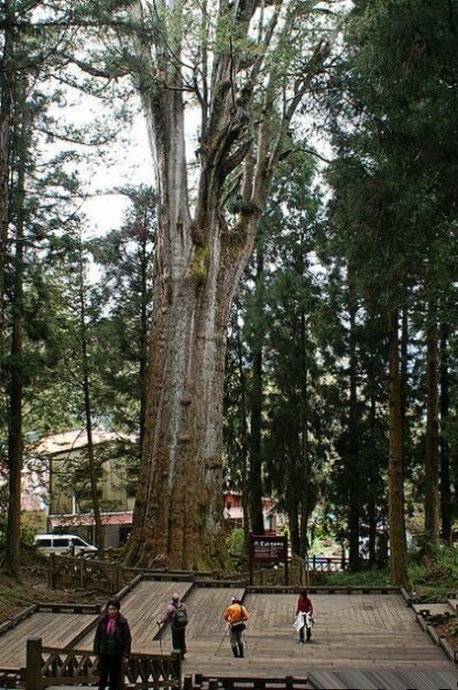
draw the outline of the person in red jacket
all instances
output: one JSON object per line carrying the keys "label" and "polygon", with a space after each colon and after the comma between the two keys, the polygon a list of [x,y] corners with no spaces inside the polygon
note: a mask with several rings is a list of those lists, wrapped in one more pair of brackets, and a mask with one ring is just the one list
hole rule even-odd
{"label": "person in red jacket", "polygon": [[301,614],[303,618],[303,625],[299,631],[299,643],[304,644],[305,642],[305,637],[304,633],[306,632],[306,639],[308,643],[311,639],[312,629],[313,605],[311,600],[308,595],[307,591],[304,590],[299,596],[296,609],[296,615]]}

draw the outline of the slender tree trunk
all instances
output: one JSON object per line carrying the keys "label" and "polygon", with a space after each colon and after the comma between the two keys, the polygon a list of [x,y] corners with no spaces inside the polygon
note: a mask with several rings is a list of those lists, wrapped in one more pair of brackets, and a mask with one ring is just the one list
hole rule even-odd
{"label": "slender tree trunk", "polygon": [[[308,553],[309,548],[308,531],[308,525],[311,509],[309,502],[310,462],[309,436],[308,431],[309,420],[308,409],[309,402],[308,397],[308,392],[309,374],[307,362],[307,327],[305,310],[301,308],[299,321],[300,325],[300,381],[299,416],[299,422],[298,426],[299,440],[298,446],[299,450],[300,476],[299,488],[300,494],[299,504],[301,508],[299,518],[299,550],[297,553],[302,556]],[[302,265],[301,270],[302,275],[306,272]]]}
{"label": "slender tree trunk", "polygon": [[287,512],[288,516],[288,523],[290,531],[290,536],[291,546],[292,552],[301,556],[303,555],[303,551],[301,554],[300,525],[300,517],[298,508],[298,504],[296,501],[292,501],[289,505]]}
{"label": "slender tree trunk", "polygon": [[24,376],[23,341],[24,244],[25,210],[25,178],[26,162],[29,151],[30,115],[26,102],[27,81],[23,79],[16,87],[16,100],[18,120],[15,135],[15,152],[17,180],[16,184],[15,205],[16,236],[14,266],[13,317],[12,328],[9,401],[8,448],[9,482],[9,494],[5,552],[5,564],[8,571],[13,577],[19,579],[20,575],[21,500],[21,480],[23,464],[23,380]]}
{"label": "slender tree trunk", "polygon": [[398,326],[398,314],[394,311],[389,314],[389,459],[388,482],[389,518],[390,550],[390,562],[391,584],[395,586],[407,585],[408,581],[404,515],[404,506],[402,436],[401,389]]}
{"label": "slender tree trunk", "polygon": [[262,240],[261,238],[257,246],[256,262],[255,297],[255,323],[252,342],[252,376],[250,402],[250,417],[251,421],[250,438],[249,490],[251,523],[252,531],[256,534],[264,535],[264,525],[262,501],[262,460],[261,453],[263,380],[262,369],[263,355],[262,351],[264,335],[262,294],[263,296],[264,262]]}
{"label": "slender tree trunk", "polygon": [[8,571],[15,579],[20,577],[20,545],[21,523],[21,480],[23,461],[22,420],[23,384],[23,363],[22,358],[23,338],[23,222],[20,218],[17,225],[16,251],[14,263],[14,280],[13,319],[11,353],[9,411],[8,446],[9,488],[8,514],[6,531],[5,562]]}
{"label": "slender tree trunk", "polygon": [[264,525],[262,501],[262,468],[261,445],[262,401],[262,351],[256,344],[252,359],[252,374],[250,416],[251,421],[250,446],[250,463],[249,482],[250,510],[252,526],[252,531],[256,534],[264,534]]}
{"label": "slender tree trunk", "polygon": [[450,446],[447,435],[447,428],[449,420],[450,402],[450,395],[449,393],[450,381],[448,361],[448,343],[450,328],[444,324],[440,330],[440,397],[439,401],[440,417],[440,495],[442,538],[445,543],[451,545],[452,539],[453,506],[451,488],[450,455]]}
{"label": "slender tree trunk", "polygon": [[351,286],[351,280],[349,280],[349,307],[350,323],[349,344],[349,424],[348,435],[349,439],[346,458],[349,493],[349,512],[348,525],[350,546],[349,553],[349,565],[352,570],[358,570],[360,558],[359,551],[360,521],[360,513],[361,493],[359,467],[359,437],[357,403],[357,363],[355,330],[356,308],[353,302],[353,290]]}
{"label": "slender tree trunk", "polygon": [[104,549],[104,533],[101,515],[100,501],[98,489],[97,466],[94,449],[92,430],[92,410],[90,378],[86,320],[87,316],[86,311],[85,285],[84,274],[84,264],[82,248],[80,245],[79,264],[79,284],[81,349],[83,380],[83,387],[85,410],[87,441],[88,461],[90,488],[95,527],[95,540],[100,554],[103,555]]}
{"label": "slender tree trunk", "polygon": [[238,452],[235,454],[238,462],[235,466],[237,467],[242,490],[242,495],[241,499],[244,518],[243,523],[244,535],[245,553],[249,552],[251,524],[249,516],[250,507],[248,499],[248,451],[249,445],[248,416],[248,406],[246,398],[246,393],[248,386],[245,370],[245,359],[239,323],[235,323],[238,381],[237,394],[239,401],[237,408],[239,419],[236,432],[237,439],[236,443]]}
{"label": "slender tree trunk", "polygon": [[426,383],[427,416],[426,425],[425,483],[424,511],[425,519],[425,551],[433,553],[437,550],[439,543],[439,447],[438,420],[438,361],[436,317],[434,304],[430,302],[428,313],[427,338]]}
{"label": "slender tree trunk", "polygon": [[[377,553],[377,513],[376,508],[377,492],[376,488],[377,484],[377,467],[375,461],[371,461],[369,465],[369,481],[371,485],[368,495],[368,506],[369,538],[369,562],[372,567],[376,563]],[[370,429],[369,434],[374,440],[377,438],[376,423],[376,405],[375,396],[373,392],[373,387],[371,387],[369,406],[369,419]],[[373,382],[374,378],[373,366],[370,366],[368,374],[369,379]]]}
{"label": "slender tree trunk", "polygon": [[10,377],[10,395],[8,441],[9,490],[8,513],[6,533],[5,558],[6,568],[13,577],[20,578],[20,545],[21,523],[21,479],[23,463],[22,423],[23,375],[22,349],[23,295],[23,230],[22,223],[18,223],[15,263],[15,283],[13,305],[13,320]]}
{"label": "slender tree trunk", "polygon": [[3,0],[5,23],[3,31],[2,73],[0,91],[0,366],[2,366],[3,358],[3,347],[5,320],[5,272],[8,254],[8,248],[10,193],[10,183],[11,167],[10,163],[11,133],[11,113],[13,101],[14,83],[13,60],[13,42],[15,15],[14,10],[14,3],[10,0]]}

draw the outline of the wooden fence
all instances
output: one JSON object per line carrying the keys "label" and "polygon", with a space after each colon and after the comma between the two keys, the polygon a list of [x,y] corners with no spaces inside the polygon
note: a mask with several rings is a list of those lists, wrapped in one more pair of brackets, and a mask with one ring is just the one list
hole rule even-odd
{"label": "wooden fence", "polygon": [[[63,588],[79,588],[100,591],[106,594],[114,594],[140,578],[160,580],[181,580],[189,582],[212,582],[224,585],[232,585],[238,583],[242,586],[248,582],[248,573],[230,574],[213,571],[201,572],[174,570],[165,570],[145,571],[141,569],[124,567],[115,562],[77,556],[51,554],[49,561],[49,586],[54,589]],[[300,587],[310,585],[310,572],[327,572],[340,570],[344,568],[341,558],[312,556],[306,561],[293,554],[289,564],[289,584]],[[259,567],[253,570],[253,584],[260,586],[269,586],[284,584],[284,570],[280,567]]]}
{"label": "wooden fence", "polygon": [[[43,646],[41,638],[28,638],[27,643],[25,678],[25,690],[43,690],[44,687],[62,685],[96,685],[99,679],[98,664],[98,656],[91,652],[74,649],[61,649]],[[181,656],[176,653],[165,655],[133,653],[126,664],[125,675],[131,688],[139,690],[147,690],[151,688],[179,689],[181,685]]]}
{"label": "wooden fence", "polygon": [[131,568],[125,568],[113,562],[78,556],[51,554],[49,560],[49,586],[54,589],[63,588],[78,588],[101,591],[105,593],[116,593],[125,586],[138,574],[139,570]]}
{"label": "wooden fence", "polygon": [[232,585],[241,579],[246,580],[247,576],[243,575],[232,576],[215,571],[154,570],[149,571],[138,568],[128,568],[114,562],[64,554],[59,555],[51,554],[49,561],[48,581],[50,587],[54,589],[67,588],[73,589],[78,588],[100,591],[106,594],[114,594],[143,578],[148,579],[168,581],[172,579],[176,581],[191,582],[216,582],[222,585]]}
{"label": "wooden fence", "polygon": [[346,565],[345,560],[340,557],[336,557],[314,556],[316,555],[308,557],[308,569],[315,572],[331,572],[342,571],[346,569]]}

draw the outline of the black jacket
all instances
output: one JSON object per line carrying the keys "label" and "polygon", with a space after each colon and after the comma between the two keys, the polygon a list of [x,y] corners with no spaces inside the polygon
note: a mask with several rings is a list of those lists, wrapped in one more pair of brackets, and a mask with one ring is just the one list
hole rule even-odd
{"label": "black jacket", "polygon": [[99,655],[109,654],[112,655],[121,655],[125,657],[129,657],[131,649],[131,635],[129,626],[127,620],[120,613],[116,618],[115,633],[111,636],[107,636],[107,628],[108,616],[105,612],[100,618],[96,630],[94,640],[94,652]]}

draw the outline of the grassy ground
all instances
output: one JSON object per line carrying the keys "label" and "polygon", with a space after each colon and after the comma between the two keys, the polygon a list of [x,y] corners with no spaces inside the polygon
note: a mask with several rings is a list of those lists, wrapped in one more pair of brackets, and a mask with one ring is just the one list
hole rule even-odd
{"label": "grassy ground", "polygon": [[19,581],[12,579],[0,571],[0,624],[9,620],[32,604],[40,602],[96,603],[103,603],[104,599],[99,592],[88,592],[84,590],[75,590],[65,589],[55,590],[48,587],[48,562],[46,557],[33,553],[27,553],[23,559],[24,563],[21,568],[21,577]]}

